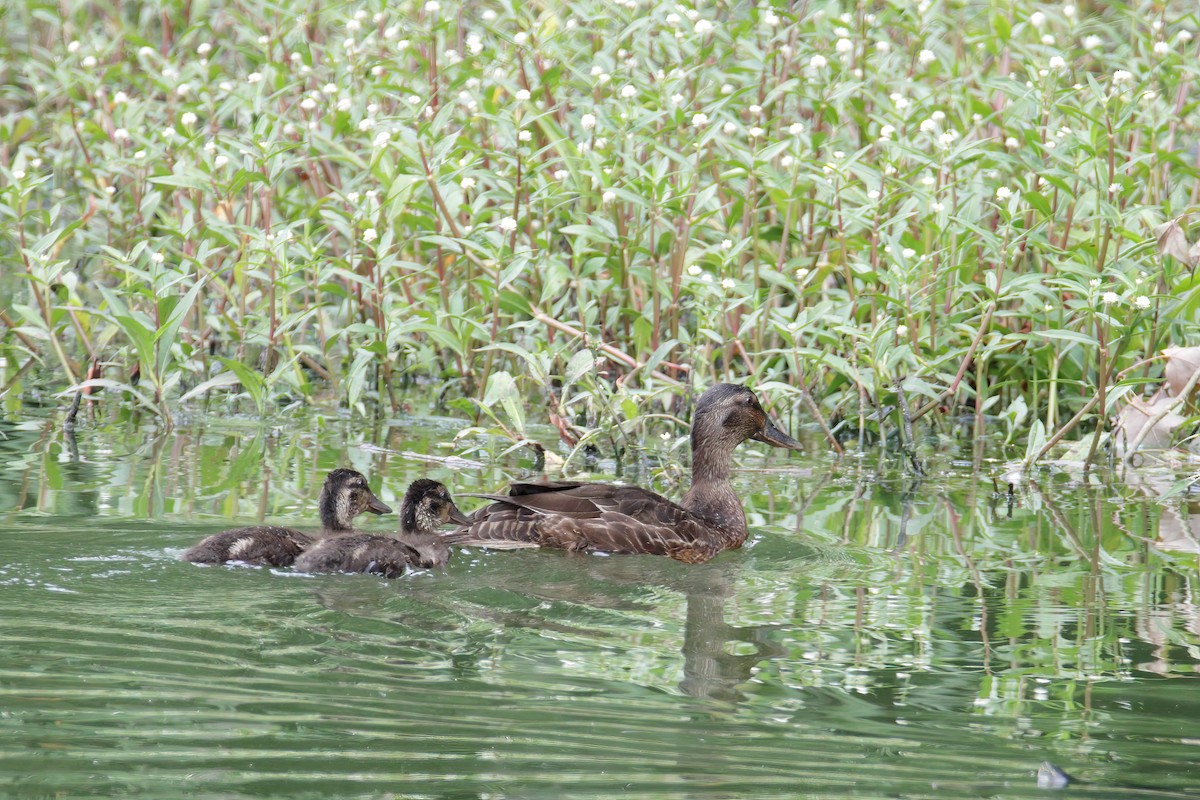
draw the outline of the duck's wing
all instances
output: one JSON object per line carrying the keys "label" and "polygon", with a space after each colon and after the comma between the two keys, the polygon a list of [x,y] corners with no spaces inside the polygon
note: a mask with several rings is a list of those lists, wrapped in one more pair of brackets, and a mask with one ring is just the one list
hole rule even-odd
{"label": "duck's wing", "polygon": [[657,494],[638,487],[603,484],[581,484],[569,487],[554,487],[542,492],[526,492],[524,483],[521,494],[492,497],[496,502],[476,512],[471,525],[462,527],[445,538],[453,544],[489,547],[550,547],[571,550],[595,550],[614,553],[645,553],[665,555],[691,562],[705,561],[721,549],[703,537],[707,525],[688,511]]}
{"label": "duck's wing", "polygon": [[273,526],[255,526],[229,530],[207,537],[181,554],[183,560],[195,563],[224,563],[232,561],[280,567],[290,565],[313,541],[313,537],[295,529]]}

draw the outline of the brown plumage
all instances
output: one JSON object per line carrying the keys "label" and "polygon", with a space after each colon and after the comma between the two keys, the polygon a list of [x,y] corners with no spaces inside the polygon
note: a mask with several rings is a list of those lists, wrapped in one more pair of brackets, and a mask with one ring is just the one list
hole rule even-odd
{"label": "brown plumage", "polygon": [[280,567],[291,565],[298,555],[319,536],[353,531],[353,518],[366,511],[376,514],[390,513],[391,509],[376,498],[369,488],[365,477],[353,470],[340,468],[330,472],[325,480],[319,500],[319,512],[323,527],[321,534],[311,534],[290,528],[274,526],[255,526],[232,529],[207,537],[184,552],[180,558],[195,563],[222,563],[233,561]]}
{"label": "brown plumage", "polygon": [[419,479],[411,484],[400,506],[401,530],[397,536],[354,534],[333,536],[316,543],[295,560],[295,569],[304,572],[351,572],[377,574],[390,578],[398,577],[415,568],[432,568],[446,565],[450,551],[443,538],[436,533],[438,527],[449,522],[466,523],[470,520],[457,508],[444,485],[428,479]]}
{"label": "brown plumage", "polygon": [[496,502],[477,511],[469,523],[446,537],[452,544],[496,548],[551,547],[577,551],[590,550],[617,553],[643,553],[663,555],[689,563],[705,562],[724,549],[741,547],[748,534],[742,505],[729,480],[733,450],[747,438],[790,449],[800,449],[800,444],[771,423],[754,393],[744,386],[717,383],[698,399],[692,425],[693,484],[679,504],[640,487],[582,483],[514,484],[508,496],[485,496]]}

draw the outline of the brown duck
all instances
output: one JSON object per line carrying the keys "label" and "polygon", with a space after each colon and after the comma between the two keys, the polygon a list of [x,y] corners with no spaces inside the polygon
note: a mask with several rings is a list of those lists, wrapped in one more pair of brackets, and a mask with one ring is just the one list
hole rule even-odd
{"label": "brown duck", "polygon": [[708,389],[697,401],[691,433],[693,484],[679,504],[639,487],[589,483],[513,484],[507,496],[484,495],[495,502],[475,512],[470,522],[445,537],[451,544],[497,548],[550,547],[578,551],[660,554],[688,563],[703,563],[725,549],[739,548],[748,535],[743,507],[729,480],[733,449],[750,438],[778,447],[798,450],[802,445],[772,424],[755,394],[745,386],[718,384]]}
{"label": "brown duck", "polygon": [[[254,526],[228,530],[205,538],[182,554],[182,560],[198,563],[222,563],[233,561],[278,567],[291,565],[298,555],[315,541],[318,536],[290,528],[274,526]],[[323,527],[322,536],[353,532],[353,518],[366,511],[376,514],[391,513],[391,508],[381,502],[371,491],[363,475],[351,469],[339,468],[330,472],[325,480],[319,500],[319,512]]]}
{"label": "brown duck", "polygon": [[401,528],[398,537],[355,533],[331,536],[316,543],[295,559],[294,568],[302,572],[344,572],[378,574],[391,578],[398,577],[413,569],[443,567],[449,559],[449,549],[443,537],[435,533],[439,527],[450,522],[465,524],[471,521],[456,507],[445,485],[432,480],[420,479],[410,485],[400,506]]}

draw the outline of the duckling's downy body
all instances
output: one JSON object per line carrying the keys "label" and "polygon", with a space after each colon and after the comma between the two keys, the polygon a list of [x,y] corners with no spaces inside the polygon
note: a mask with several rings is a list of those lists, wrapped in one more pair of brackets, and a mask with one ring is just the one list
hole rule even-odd
{"label": "duckling's downy body", "polygon": [[345,534],[353,531],[353,518],[366,511],[376,514],[390,513],[391,509],[376,498],[369,488],[365,477],[353,470],[340,468],[328,473],[319,500],[319,511],[324,531],[316,535],[290,528],[275,526],[253,526],[229,530],[209,536],[184,552],[181,559],[196,563],[223,563],[233,561],[278,567],[291,565],[297,557],[321,535]]}
{"label": "duckling's downy body", "polygon": [[724,549],[741,547],[748,535],[743,507],[729,480],[733,451],[741,442],[752,439],[778,447],[800,449],[800,444],[771,423],[754,393],[744,386],[717,383],[698,399],[692,425],[693,483],[679,505],[640,487],[589,483],[513,484],[508,496],[487,496],[496,502],[474,513],[470,521],[445,538],[453,544],[499,548],[550,547],[570,550],[658,554],[693,564],[706,561]]}
{"label": "duckling's downy body", "polygon": [[465,523],[470,521],[455,505],[445,486],[433,480],[419,479],[411,484],[400,507],[401,529],[397,536],[354,534],[332,536],[316,543],[295,559],[295,570],[306,572],[348,572],[378,574],[390,578],[398,577],[415,568],[433,568],[445,565],[449,557],[449,549],[444,539],[436,533],[438,527],[449,522]]}

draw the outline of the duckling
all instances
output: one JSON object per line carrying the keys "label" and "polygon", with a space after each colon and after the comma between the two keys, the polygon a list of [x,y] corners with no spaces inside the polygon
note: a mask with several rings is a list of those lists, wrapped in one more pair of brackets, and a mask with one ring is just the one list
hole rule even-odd
{"label": "duckling", "polygon": [[741,547],[749,535],[742,503],[730,481],[733,452],[738,445],[750,439],[784,449],[801,449],[800,443],[773,425],[753,391],[734,384],[716,384],[703,393],[696,403],[691,433],[693,485],[678,504],[641,487],[591,483],[512,484],[508,495],[479,495],[495,502],[474,512],[471,521],[445,537],[450,544],[505,549],[536,547],[629,554],[640,553],[664,555],[688,563],[704,563],[723,550]]}
{"label": "duckling", "polygon": [[[251,526],[224,531],[205,538],[182,554],[182,560],[197,563],[222,563],[234,561],[279,567],[291,565],[298,555],[315,541],[316,535],[289,528],[274,526]],[[380,501],[371,491],[364,476],[351,469],[339,468],[330,472],[325,480],[319,500],[319,511],[325,535],[353,532],[353,517],[367,511],[376,514],[390,513],[392,509]]]}
{"label": "duckling", "polygon": [[301,554],[295,561],[294,568],[302,572],[351,572],[379,574],[389,578],[400,577],[412,568],[433,568],[445,565],[449,557],[449,547],[436,532],[438,527],[449,522],[468,524],[470,519],[457,508],[445,486],[433,480],[419,479],[411,484],[400,506],[401,528],[397,536],[354,534],[332,536],[316,543]]}

